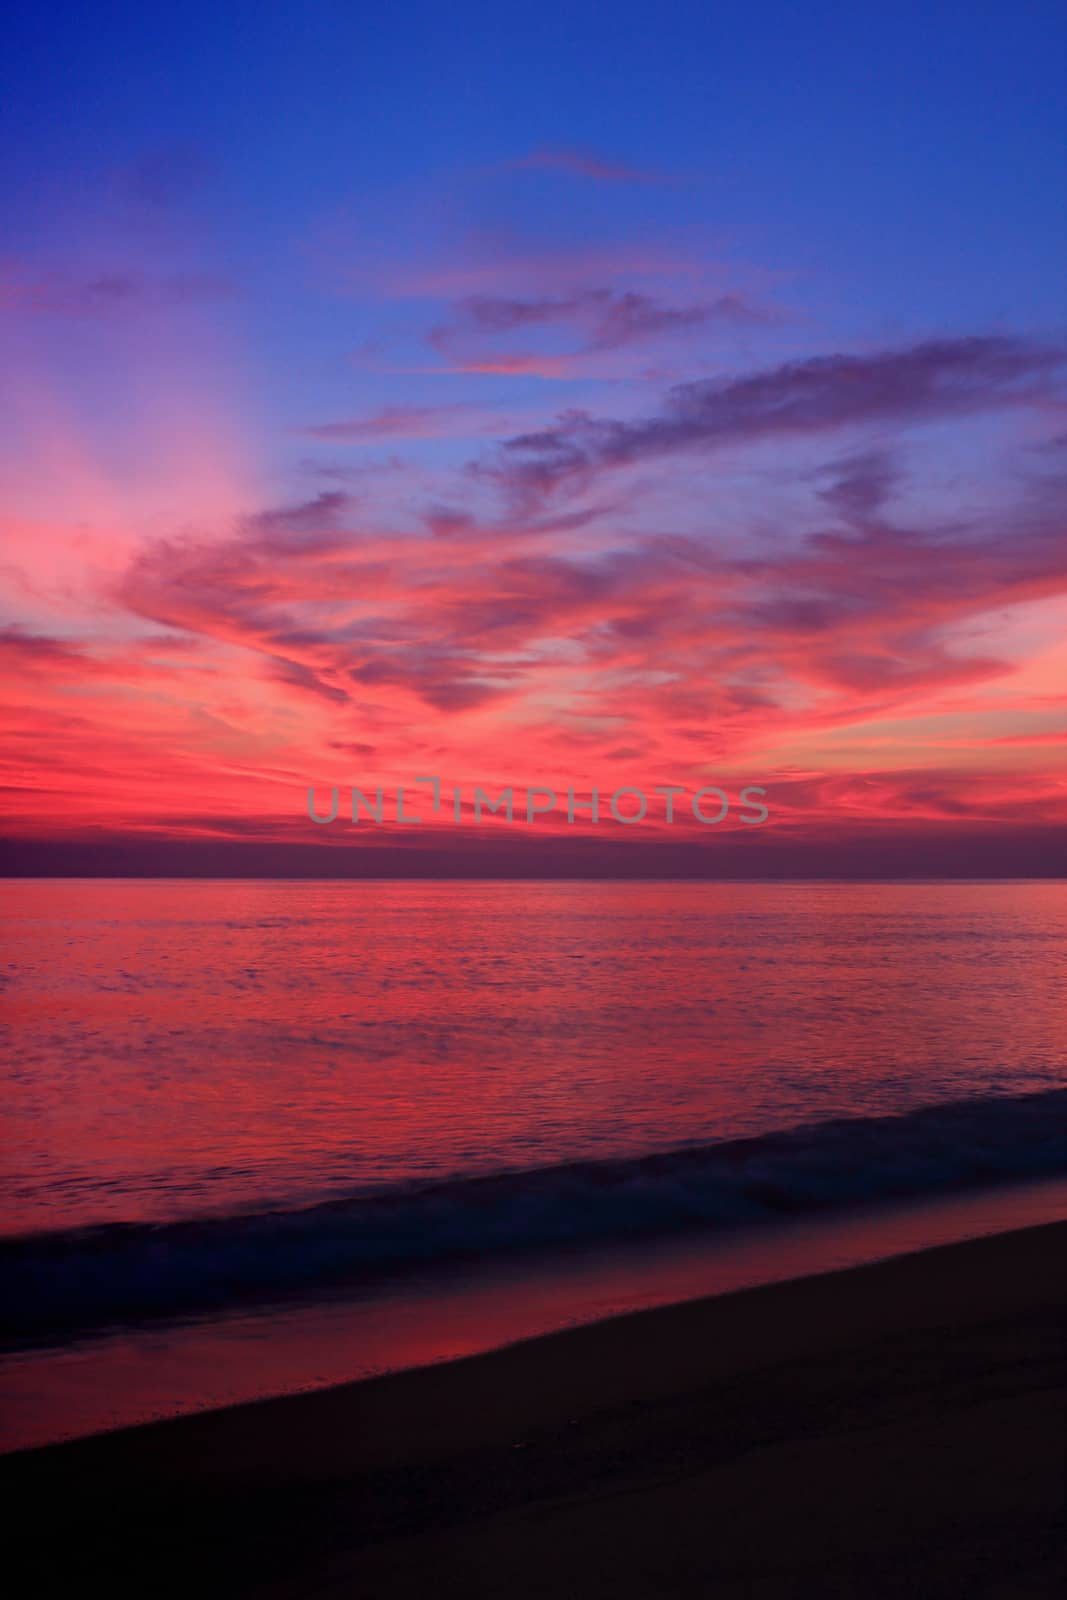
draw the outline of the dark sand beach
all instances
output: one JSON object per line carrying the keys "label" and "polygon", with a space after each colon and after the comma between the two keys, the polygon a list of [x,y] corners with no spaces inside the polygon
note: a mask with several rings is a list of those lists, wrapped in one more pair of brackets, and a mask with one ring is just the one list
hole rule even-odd
{"label": "dark sand beach", "polygon": [[288,1596],[1053,1596],[1065,1580],[1067,1222],[952,1245],[859,1268],[617,1318],[444,1365],[15,1454],[0,1463],[18,1593],[184,1594]]}

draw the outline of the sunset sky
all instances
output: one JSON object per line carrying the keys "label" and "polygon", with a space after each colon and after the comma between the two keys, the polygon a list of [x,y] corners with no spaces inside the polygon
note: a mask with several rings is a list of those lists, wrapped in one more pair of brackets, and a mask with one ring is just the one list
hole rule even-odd
{"label": "sunset sky", "polygon": [[[1067,629],[1064,9],[1057,3],[701,4],[240,4],[33,6],[18,2],[7,26],[0,171],[6,219],[0,251],[0,610],[4,864],[77,869],[150,847],[152,861],[226,869],[251,844],[261,868],[285,870],[288,851],[388,847],[394,831],[309,822],[308,784],[395,788],[429,772],[451,785],[766,786],[772,818],[733,846],[830,871],[836,850],[862,849],[873,869],[958,870],[1067,870]],[[559,815],[508,832],[508,849],[566,834],[572,863],[608,844],[638,854],[666,838],[664,824],[568,828]],[[444,855],[501,849],[503,821],[432,834]],[[681,824],[668,837],[712,857],[728,831]]]}

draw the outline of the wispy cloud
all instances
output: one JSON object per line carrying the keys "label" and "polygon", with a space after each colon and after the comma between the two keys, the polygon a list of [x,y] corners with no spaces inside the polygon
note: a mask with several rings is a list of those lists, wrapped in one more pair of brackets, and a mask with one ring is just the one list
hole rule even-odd
{"label": "wispy cloud", "polygon": [[[457,301],[448,320],[430,329],[427,342],[447,360],[451,372],[529,372],[547,376],[571,376],[583,369],[583,360],[632,347],[659,344],[717,327],[751,329],[774,324],[778,316],[740,293],[723,293],[706,300],[676,304],[640,292],[593,287],[556,297],[530,298],[482,295]],[[508,349],[509,339],[565,335],[568,348]]]}
{"label": "wispy cloud", "polygon": [[[134,830],[165,825],[269,837],[309,777],[387,782],[429,770],[456,780],[675,782],[692,785],[730,774],[773,784],[791,829],[827,829],[845,811],[867,824],[999,820],[1028,792],[1029,814],[1047,820],[1063,807],[1063,743],[1051,736],[1067,670],[1067,563],[1061,482],[1020,421],[1050,411],[1062,350],[1022,339],[976,336],[765,365],[674,387],[653,407],[648,384],[605,389],[631,417],[576,410],[512,433],[516,413],[464,403],[385,404],[296,431],[335,445],[474,436],[478,444],[429,471],[413,449],[384,470],[316,495],[226,501],[161,536],[141,525],[107,560],[79,568],[81,610],[70,600],[71,627],[30,622],[0,636],[7,688],[0,701],[9,735],[0,774],[20,829],[123,824]],[[544,331],[622,347],[741,317],[735,306],[593,286],[557,292],[469,296],[455,314],[467,338],[527,340]],[[944,508],[931,489],[945,447],[974,452],[970,429],[999,442],[998,497]],[[27,527],[12,544],[14,562],[49,567],[39,534]],[[64,533],[72,550],[88,537],[78,524],[81,496]],[[94,515],[110,528],[112,506],[101,499]]]}
{"label": "wispy cloud", "polygon": [[661,413],[634,422],[597,418],[578,410],[564,414],[555,426],[506,440],[501,458],[489,469],[505,485],[524,494],[544,495],[567,484],[585,486],[599,472],[661,458],[675,452],[823,433],[868,423],[920,423],[1051,400],[1053,375],[1067,363],[1067,349],[994,336],[926,341],[903,349],[812,358],[743,377],[686,383],[671,390]]}

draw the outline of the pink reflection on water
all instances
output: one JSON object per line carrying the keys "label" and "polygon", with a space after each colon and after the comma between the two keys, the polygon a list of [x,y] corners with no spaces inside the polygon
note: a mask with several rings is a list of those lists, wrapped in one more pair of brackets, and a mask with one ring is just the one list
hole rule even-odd
{"label": "pink reflection on water", "polygon": [[884,1115],[939,1101],[1040,1090],[1065,1081],[1061,1019],[1067,1012],[1067,891],[1062,883],[928,884],[251,882],[41,881],[8,884],[4,910],[3,1088],[5,1153],[0,1181],[0,1228],[8,1231],[296,1205],[375,1186],[675,1148],[833,1118]]}

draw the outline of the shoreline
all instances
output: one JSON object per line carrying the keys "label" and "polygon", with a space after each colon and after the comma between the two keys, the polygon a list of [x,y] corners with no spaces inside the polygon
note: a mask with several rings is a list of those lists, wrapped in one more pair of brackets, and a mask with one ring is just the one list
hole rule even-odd
{"label": "shoreline", "polygon": [[453,1361],[22,1451],[0,1458],[0,1476],[16,1528],[49,1525],[54,1536],[25,1550],[28,1582],[75,1585],[100,1575],[112,1593],[185,1592],[194,1585],[245,1595],[497,1594],[1053,1594],[1063,1567],[1066,1222],[1051,1222],[835,1271],[624,1314]]}
{"label": "shoreline", "polygon": [[133,1323],[100,1337],[10,1348],[0,1358],[0,1455],[177,1417],[316,1390],[482,1354],[514,1343],[635,1312],[833,1272],[970,1239],[1067,1219],[1067,1176],[965,1189],[950,1195],[876,1202],[839,1211],[767,1219],[731,1230],[701,1228],[531,1253],[513,1259],[434,1264],[430,1270],[389,1277],[370,1289],[237,1308],[219,1315],[185,1321]]}

